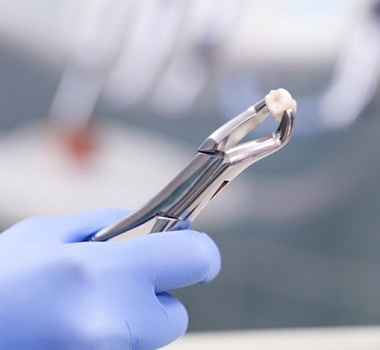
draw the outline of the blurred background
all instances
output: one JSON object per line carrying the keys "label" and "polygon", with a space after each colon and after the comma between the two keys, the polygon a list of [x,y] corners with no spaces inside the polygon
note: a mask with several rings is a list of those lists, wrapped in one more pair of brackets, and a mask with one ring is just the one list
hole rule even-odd
{"label": "blurred background", "polygon": [[[18,220],[34,215],[63,214],[111,206],[137,208],[164,186],[191,158],[200,143],[216,128],[265,96],[269,90],[284,86],[299,103],[294,137],[283,150],[251,167],[216,198],[193,225],[195,229],[209,233],[220,247],[223,260],[222,273],[212,284],[192,287],[174,292],[188,308],[190,316],[189,332],[300,327],[377,325],[380,321],[380,155],[377,141],[380,130],[379,80],[380,76],[380,2],[371,0],[224,0],[56,0],[0,0],[0,226],[4,229]],[[264,133],[272,133],[276,124],[269,121],[263,128]]]}

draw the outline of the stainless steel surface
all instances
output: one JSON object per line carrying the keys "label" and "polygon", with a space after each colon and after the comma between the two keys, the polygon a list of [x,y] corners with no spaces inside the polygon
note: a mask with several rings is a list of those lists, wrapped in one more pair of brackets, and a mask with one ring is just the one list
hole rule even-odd
{"label": "stainless steel surface", "polygon": [[238,145],[239,141],[266,119],[270,113],[264,101],[260,101],[219,128],[206,139],[199,148],[196,155],[184,169],[161,191],[140,209],[115,223],[94,234],[89,240],[94,241],[103,241],[112,239],[123,239],[142,234],[166,231],[172,229],[181,221],[192,221],[213,198],[234,178],[250,165],[282,148],[289,141],[293,129],[295,113],[289,109],[284,112],[282,119],[277,129],[273,134]]}

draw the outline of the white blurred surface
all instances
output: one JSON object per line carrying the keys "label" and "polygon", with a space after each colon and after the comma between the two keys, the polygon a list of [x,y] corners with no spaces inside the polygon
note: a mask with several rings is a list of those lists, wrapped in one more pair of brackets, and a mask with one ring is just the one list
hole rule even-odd
{"label": "white blurred surface", "polygon": [[[92,210],[107,207],[123,207],[137,209],[160,190],[191,160],[197,149],[189,150],[167,138],[136,129],[107,124],[102,124],[98,131],[99,143],[98,148],[88,160],[78,162],[67,154],[60,143],[53,139],[54,134],[48,133],[44,125],[38,124],[33,127],[25,128],[0,137],[0,191],[1,195],[0,210],[3,219],[9,224],[29,216],[53,215]],[[218,224],[238,218],[243,206],[249,205],[242,199],[246,183],[241,179],[240,184],[226,190],[230,201],[234,202],[233,207],[216,197],[207,210],[207,216],[218,216]]]}
{"label": "white blurred surface", "polygon": [[186,335],[181,339],[168,346],[161,348],[167,350],[191,350],[195,349],[218,350],[230,350],[234,349],[245,350],[310,350],[378,350],[380,347],[380,327],[350,327],[346,328],[306,329],[278,330],[250,331],[226,332],[204,333],[193,333]]}

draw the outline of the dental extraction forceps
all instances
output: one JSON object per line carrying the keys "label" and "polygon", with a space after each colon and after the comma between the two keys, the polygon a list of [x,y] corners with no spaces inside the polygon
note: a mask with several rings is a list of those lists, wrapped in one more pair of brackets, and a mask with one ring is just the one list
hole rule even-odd
{"label": "dental extraction forceps", "polygon": [[89,238],[90,241],[101,241],[121,239],[154,232],[160,232],[175,229],[177,225],[188,220],[192,221],[213,198],[220,191],[234,178],[250,165],[275,152],[287,144],[291,136],[294,123],[295,113],[293,109],[284,110],[279,126],[273,134],[238,145],[239,141],[264,121],[270,113],[267,104],[262,100],[220,127],[209,136],[199,147],[195,156],[185,168],[164,188],[141,208],[111,225],[99,231]]}

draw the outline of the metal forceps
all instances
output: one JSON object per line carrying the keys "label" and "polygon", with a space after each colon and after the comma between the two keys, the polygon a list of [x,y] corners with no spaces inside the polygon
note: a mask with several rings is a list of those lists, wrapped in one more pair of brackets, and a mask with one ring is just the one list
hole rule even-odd
{"label": "metal forceps", "polygon": [[101,241],[123,239],[147,233],[167,231],[173,229],[182,222],[192,221],[213,198],[220,191],[234,178],[250,165],[275,152],[287,144],[291,136],[294,123],[295,113],[291,108],[284,111],[282,118],[276,131],[270,135],[240,144],[238,142],[265,120],[270,113],[266,103],[262,100],[226,123],[211,134],[199,147],[195,156],[185,168],[163,189],[140,209],[99,231],[89,238],[90,241]]}

